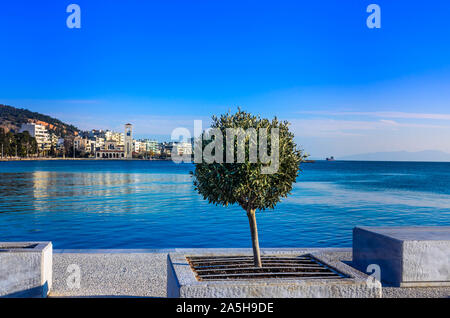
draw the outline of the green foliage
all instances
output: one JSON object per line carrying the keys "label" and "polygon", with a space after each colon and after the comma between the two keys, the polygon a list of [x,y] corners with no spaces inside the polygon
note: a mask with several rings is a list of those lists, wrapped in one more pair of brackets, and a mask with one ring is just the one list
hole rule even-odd
{"label": "green foliage", "polygon": [[54,126],[53,132],[57,135],[63,137],[68,135],[72,135],[76,132],[78,132],[78,130],[75,126],[64,123],[61,121],[52,117],[35,112],[30,111],[25,109],[21,109],[10,106],[0,104],[0,124],[10,124],[17,127],[17,131],[20,127],[22,123],[27,123],[29,119],[39,120],[45,122]]}
{"label": "green foliage", "polygon": [[[300,164],[306,157],[301,150],[298,150],[294,140],[294,136],[289,130],[289,123],[285,121],[280,121],[276,118],[269,120],[252,115],[239,109],[235,114],[225,114],[218,117],[213,116],[211,128],[217,128],[221,130],[224,137],[223,157],[226,158],[226,128],[233,128],[254,129],[265,128],[269,129],[274,128],[279,128],[279,170],[273,174],[263,174],[260,169],[267,164],[262,163],[258,157],[258,162],[252,163],[249,159],[249,144],[251,140],[247,135],[245,141],[245,149],[246,155],[244,163],[213,163],[209,164],[203,161],[195,164],[195,171],[191,172],[195,188],[203,197],[211,203],[225,206],[238,203],[245,211],[273,209],[278,202],[289,194],[300,170]],[[203,140],[202,149],[204,150],[210,141]],[[268,148],[271,149],[270,133],[268,133]],[[235,139],[234,155],[237,159],[236,137]]]}
{"label": "green foliage", "polygon": [[11,132],[5,133],[1,127],[0,130],[0,151],[3,144],[3,155],[6,157],[11,157],[16,156],[16,149],[17,151],[17,157],[25,157],[29,155],[37,153],[37,143],[35,138],[30,136],[28,132],[26,132],[15,134]]}

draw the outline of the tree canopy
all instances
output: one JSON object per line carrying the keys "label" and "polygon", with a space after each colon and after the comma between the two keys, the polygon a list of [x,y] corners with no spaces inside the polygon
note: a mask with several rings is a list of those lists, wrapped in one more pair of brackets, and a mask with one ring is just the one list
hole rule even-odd
{"label": "tree canopy", "polygon": [[7,156],[11,157],[16,155],[19,157],[25,157],[30,154],[35,154],[37,151],[37,143],[35,138],[30,136],[28,132],[19,133],[15,134],[11,132],[5,133],[4,129],[0,128],[0,152],[3,147],[3,156]]}
{"label": "tree canopy", "polygon": [[[213,116],[211,128],[219,129],[225,137],[228,128],[247,130],[252,127],[258,131],[262,128],[269,130],[278,128],[279,136],[279,157],[278,170],[274,173],[263,173],[261,169],[273,163],[262,163],[260,152],[257,162],[251,162],[249,158],[252,145],[255,141],[251,138],[250,134],[245,134],[245,162],[221,163],[207,163],[203,161],[195,165],[195,169],[193,173],[195,189],[209,202],[218,205],[239,204],[244,210],[264,210],[268,208],[274,208],[277,203],[291,192],[293,184],[296,180],[300,170],[299,165],[306,156],[301,150],[297,149],[293,133],[289,131],[289,123],[285,121],[279,121],[276,117],[271,120],[261,118],[239,109],[235,114],[228,113],[217,117]],[[227,147],[225,138],[223,147],[216,147],[215,151],[222,151],[222,157],[226,156]],[[201,141],[203,152],[215,138]],[[233,156],[237,159],[238,138],[234,138]],[[267,148],[272,149],[272,135],[267,133]],[[202,139],[209,138],[208,133],[202,133]]]}

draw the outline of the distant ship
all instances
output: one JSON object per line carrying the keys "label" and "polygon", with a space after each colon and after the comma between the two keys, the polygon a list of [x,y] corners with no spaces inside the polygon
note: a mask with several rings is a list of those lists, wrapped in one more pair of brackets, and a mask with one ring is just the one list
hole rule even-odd
{"label": "distant ship", "polygon": [[331,156],[329,159],[327,156],[326,161],[335,161],[334,156]]}

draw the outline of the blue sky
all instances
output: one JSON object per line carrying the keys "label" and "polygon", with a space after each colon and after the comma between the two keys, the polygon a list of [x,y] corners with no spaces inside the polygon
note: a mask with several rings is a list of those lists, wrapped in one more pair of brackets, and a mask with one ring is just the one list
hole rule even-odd
{"label": "blue sky", "polygon": [[[354,1],[348,0],[298,1],[175,1],[102,1],[0,0],[0,102],[52,115],[85,129],[100,128],[121,129],[124,122],[133,122],[137,136],[169,139],[173,128],[183,126],[192,129],[194,119],[203,119],[206,127],[211,115],[235,109],[239,106],[248,111],[270,117],[274,116],[291,121],[298,143],[314,157],[339,156],[378,151],[418,151],[432,149],[450,152],[450,22],[450,1]],[[81,29],[67,29],[66,24],[66,8],[71,2],[81,6]],[[381,29],[368,29],[366,6],[376,2],[381,8]]]}

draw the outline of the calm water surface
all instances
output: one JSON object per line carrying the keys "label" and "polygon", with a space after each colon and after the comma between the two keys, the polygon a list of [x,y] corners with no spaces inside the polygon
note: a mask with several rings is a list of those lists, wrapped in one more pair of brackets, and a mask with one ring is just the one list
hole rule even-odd
{"label": "calm water surface", "polygon": [[[194,192],[189,172],[194,167],[189,164],[177,165],[171,162],[141,161],[30,161],[26,162],[0,162],[0,241],[53,241],[54,248],[159,248],[182,247],[251,247],[248,222],[245,212],[239,206],[223,207],[210,205]],[[261,247],[336,247],[351,246],[351,230],[355,225],[378,226],[411,225],[450,225],[450,163],[360,162],[320,162],[305,164],[291,195],[273,210],[257,213]]]}

